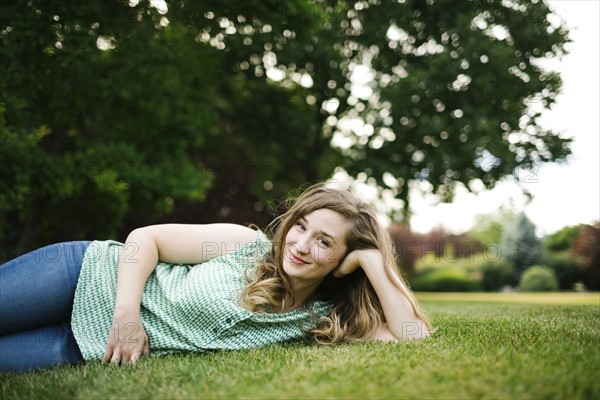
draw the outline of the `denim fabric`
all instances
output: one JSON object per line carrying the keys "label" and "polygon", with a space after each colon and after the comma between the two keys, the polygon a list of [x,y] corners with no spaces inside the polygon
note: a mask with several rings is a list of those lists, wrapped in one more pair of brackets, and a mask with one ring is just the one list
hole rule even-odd
{"label": "denim fabric", "polygon": [[24,371],[66,363],[75,364],[84,360],[71,332],[70,321],[75,291],[85,251],[91,242],[86,240],[53,244],[23,255],[0,266],[0,371]]}

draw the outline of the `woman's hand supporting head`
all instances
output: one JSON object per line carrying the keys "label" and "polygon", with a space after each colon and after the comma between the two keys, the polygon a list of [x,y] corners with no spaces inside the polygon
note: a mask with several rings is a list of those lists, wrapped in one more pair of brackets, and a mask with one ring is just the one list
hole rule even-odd
{"label": "woman's hand supporting head", "polygon": [[338,267],[334,270],[333,275],[336,277],[341,278],[350,274],[359,268],[368,268],[372,266],[382,268],[383,266],[383,257],[381,253],[378,249],[363,249],[352,251],[344,258]]}

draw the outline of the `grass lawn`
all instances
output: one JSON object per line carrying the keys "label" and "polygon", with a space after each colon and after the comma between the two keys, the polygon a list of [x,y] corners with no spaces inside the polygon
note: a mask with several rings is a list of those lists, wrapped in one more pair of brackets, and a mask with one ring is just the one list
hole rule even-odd
{"label": "grass lawn", "polygon": [[573,297],[576,293],[553,294],[549,296],[521,294],[448,294],[418,293],[419,297],[438,331],[426,341],[395,344],[371,343],[322,347],[300,345],[274,346],[255,350],[193,355],[173,355],[160,358],[145,358],[138,365],[119,368],[93,363],[76,367],[64,367],[28,374],[0,374],[2,399],[25,398],[79,398],[83,399],[170,398],[186,399],[195,398],[284,398],[288,399],[307,398],[437,398],[468,399],[472,398],[565,399],[600,399],[600,318],[599,293]]}

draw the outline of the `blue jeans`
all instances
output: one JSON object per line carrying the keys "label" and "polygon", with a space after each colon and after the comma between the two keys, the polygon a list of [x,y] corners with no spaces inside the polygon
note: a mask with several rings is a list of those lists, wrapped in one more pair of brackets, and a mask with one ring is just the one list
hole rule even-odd
{"label": "blue jeans", "polygon": [[91,241],[76,241],[53,244],[23,255],[0,266],[0,371],[26,371],[65,363],[74,364],[81,362],[83,358],[74,338],[70,325],[75,290],[85,252]]}

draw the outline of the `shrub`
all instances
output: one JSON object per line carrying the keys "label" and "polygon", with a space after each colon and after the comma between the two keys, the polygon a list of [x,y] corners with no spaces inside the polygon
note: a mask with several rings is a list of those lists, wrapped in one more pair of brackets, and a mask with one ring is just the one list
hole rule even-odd
{"label": "shrub", "polygon": [[526,270],[521,277],[519,288],[522,291],[529,291],[533,292],[538,291],[553,291],[558,289],[559,287],[558,281],[553,270],[544,266],[532,266]]}
{"label": "shrub", "polygon": [[481,286],[484,291],[497,291],[506,285],[515,286],[516,284],[515,271],[514,267],[504,262],[489,262],[481,266],[482,278]]}
{"label": "shrub", "polygon": [[480,288],[479,282],[472,279],[464,270],[448,268],[439,269],[420,276],[415,277],[411,282],[411,286],[413,290],[418,291],[449,292],[465,292],[478,291]]}
{"label": "shrub", "polygon": [[573,256],[567,252],[557,253],[552,252],[547,254],[543,258],[543,264],[553,270],[558,281],[559,289],[564,290],[572,290],[576,282],[581,281],[582,277],[580,272],[582,263],[581,257]]}

